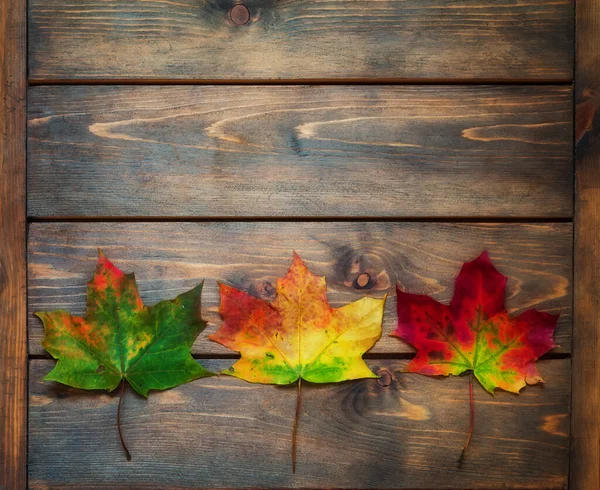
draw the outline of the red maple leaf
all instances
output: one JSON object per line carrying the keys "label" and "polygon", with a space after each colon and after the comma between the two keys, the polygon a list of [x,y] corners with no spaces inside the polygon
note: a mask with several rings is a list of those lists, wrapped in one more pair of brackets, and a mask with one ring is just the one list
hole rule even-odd
{"label": "red maple leaf", "polygon": [[[488,256],[484,251],[476,260],[464,264],[455,283],[454,295],[449,305],[442,304],[428,296],[405,293],[397,289],[398,328],[391,334],[411,343],[417,350],[417,354],[408,366],[408,371],[428,375],[459,375],[470,370],[485,389],[493,394],[497,387],[517,394],[526,384],[544,382],[535,364],[538,358],[556,346],[553,340],[553,334],[559,316],[535,310],[529,310],[513,318],[509,317],[504,304],[507,278],[495,269]],[[471,422],[473,418],[472,386],[470,382],[471,404]],[[472,428],[472,423],[465,450],[468,445]]]}

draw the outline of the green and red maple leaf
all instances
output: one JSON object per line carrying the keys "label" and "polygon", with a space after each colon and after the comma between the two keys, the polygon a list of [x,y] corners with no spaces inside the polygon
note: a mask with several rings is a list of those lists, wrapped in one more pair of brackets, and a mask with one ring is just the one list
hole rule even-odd
{"label": "green and red maple leaf", "polygon": [[504,306],[507,278],[495,269],[485,251],[476,260],[464,264],[455,284],[454,295],[449,305],[442,304],[428,296],[411,294],[397,290],[398,328],[391,334],[405,340],[417,349],[416,356],[408,366],[408,371],[429,375],[458,375],[471,370],[485,389],[492,393],[497,388],[516,393],[527,384],[534,384],[543,381],[536,367],[537,359],[556,346],[552,336],[559,316],[531,309],[511,319]]}
{"label": "green and red maple leaf", "polygon": [[147,397],[149,390],[164,390],[203,377],[213,375],[192,358],[190,349],[196,338],[206,325],[200,316],[201,284],[171,300],[162,301],[151,307],[145,306],[140,298],[134,274],[125,274],[110,262],[100,251],[95,274],[87,286],[87,305],[85,318],[74,316],[63,310],[35,313],[43,322],[45,330],[43,346],[58,361],[55,367],[44,379],[58,382],[72,387],[89,390],[100,389],[112,391],[121,383],[129,383],[136,392]]}
{"label": "green and red maple leaf", "polygon": [[[527,384],[537,384],[543,380],[536,366],[536,360],[556,346],[553,335],[559,316],[531,309],[513,318],[509,316],[505,308],[505,294],[507,278],[495,269],[486,251],[475,260],[464,264],[455,282],[454,295],[449,305],[442,304],[428,296],[405,293],[397,289],[398,326],[392,334],[404,340],[416,348],[416,355],[406,368],[410,372],[431,375],[458,375],[471,371],[485,389],[493,394],[496,387],[516,394]],[[471,422],[467,442],[461,460],[468,445],[473,425],[473,409],[472,386],[470,382]]]}

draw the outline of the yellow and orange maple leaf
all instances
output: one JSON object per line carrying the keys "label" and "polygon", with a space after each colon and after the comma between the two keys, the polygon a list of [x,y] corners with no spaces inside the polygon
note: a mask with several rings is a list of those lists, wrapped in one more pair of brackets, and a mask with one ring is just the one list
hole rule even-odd
{"label": "yellow and orange maple leaf", "polygon": [[381,337],[384,300],[366,297],[337,309],[330,306],[327,299],[325,277],[316,276],[309,271],[298,255],[294,253],[293,262],[286,276],[276,281],[277,298],[271,303],[220,283],[221,297],[220,312],[224,320],[223,326],[209,338],[241,353],[242,357],[226,373],[255,383],[278,384],[291,384],[300,378],[313,383],[336,382],[353,379],[377,377],[364,362],[362,356]]}
{"label": "yellow and orange maple leaf", "polygon": [[220,313],[224,320],[222,326],[209,338],[241,353],[241,358],[225,373],[254,383],[277,384],[289,384],[298,381],[298,392],[292,439],[292,468],[295,473],[297,424],[301,403],[301,379],[315,383],[325,383],[364,378],[377,378],[362,359],[362,355],[374,345],[382,334],[382,322],[385,299],[364,298],[337,309],[330,306],[326,294],[326,279],[311,273],[295,252],[293,262],[286,276],[276,281],[277,298],[271,303],[220,283],[221,295]]}

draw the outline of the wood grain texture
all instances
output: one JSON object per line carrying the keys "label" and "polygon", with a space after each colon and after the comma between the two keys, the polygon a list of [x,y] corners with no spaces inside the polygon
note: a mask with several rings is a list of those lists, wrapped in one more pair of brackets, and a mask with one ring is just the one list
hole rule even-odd
{"label": "wood grain texture", "polygon": [[[566,488],[568,472],[570,360],[548,360],[537,363],[547,384],[525,387],[519,396],[499,391],[494,398],[478,385],[474,387],[476,425],[466,461],[458,468],[457,459],[465,442],[468,425],[468,377],[436,378],[401,372],[409,361],[369,360],[370,368],[384,375],[385,383],[374,379],[326,385],[303,384],[303,402],[298,431],[297,473],[292,475],[290,459],[291,435],[296,396],[295,386],[281,387],[251,384],[231,377],[206,378],[165,392],[152,392],[147,400],[127,392],[122,416],[123,430],[134,460],[127,462],[120,446],[115,419],[118,396],[77,390],[40,380],[53,366],[52,360],[31,361],[30,392],[29,482],[31,488],[113,488],[182,487],[207,488],[508,488]],[[232,360],[203,360],[203,366],[216,371],[229,367]]]}
{"label": "wood grain texture", "polygon": [[324,86],[233,86],[177,87],[52,86],[31,88],[29,111],[28,213],[32,216],[482,216],[572,217],[572,96],[571,87],[535,86],[460,87]]}
{"label": "wood grain texture", "polygon": [[26,487],[27,373],[26,286],[26,157],[26,0],[0,0],[0,489],[15,490]]}
{"label": "wood grain texture", "polygon": [[600,489],[600,46],[599,42],[600,24],[600,0],[582,0],[577,2],[576,137],[576,170],[574,274],[575,294],[574,298],[573,367],[572,436],[571,451],[571,488],[575,490]]}
{"label": "wood grain texture", "polygon": [[571,79],[573,55],[573,3],[568,0],[530,0],[518,3],[499,0],[383,0],[379,2],[330,0],[248,0],[244,2],[250,12],[250,22],[241,26],[231,21],[229,12],[235,0],[133,0],[126,3],[114,2],[51,0],[33,0],[29,3],[30,49],[30,76],[32,80],[129,79],[257,80],[262,79],[500,79],[504,80]]}
{"label": "wood grain texture", "polygon": [[[428,294],[443,302],[451,300],[454,281],[464,261],[472,260],[486,248],[501,272],[509,276],[507,307],[514,314],[530,308],[561,314],[555,337],[561,348],[554,352],[570,352],[571,324],[572,224],[461,224],[356,222],[294,222],[151,223],[34,223],[30,225],[28,291],[30,353],[44,354],[40,343],[43,333],[41,322],[32,315],[34,311],[65,309],[75,314],[83,314],[85,307],[85,284],[92,276],[99,246],[122,270],[135,271],[142,297],[146,304],[173,297],[206,279],[202,300],[202,312],[209,325],[192,349],[194,354],[208,356],[233,352],[206,338],[220,325],[217,279],[268,300],[275,297],[275,279],[287,273],[294,249],[315,273],[327,276],[329,302],[337,307],[368,294],[380,298],[389,293],[384,316],[384,333],[371,354],[414,352],[399,339],[387,335],[396,327],[395,284],[410,292]],[[364,273],[370,274],[366,288],[358,288],[357,277]]]}

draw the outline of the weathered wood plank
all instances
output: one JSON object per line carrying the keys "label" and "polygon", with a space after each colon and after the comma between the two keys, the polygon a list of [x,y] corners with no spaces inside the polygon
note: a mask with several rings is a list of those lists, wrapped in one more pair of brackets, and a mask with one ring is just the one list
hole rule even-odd
{"label": "weathered wood plank", "polygon": [[[85,285],[93,273],[98,246],[124,270],[135,271],[143,300],[150,304],[175,296],[205,279],[202,313],[209,323],[206,333],[214,331],[219,325],[217,279],[269,300],[274,297],[275,280],[286,273],[295,249],[314,272],[327,276],[329,301],[337,307],[367,294],[382,297],[389,292],[384,318],[384,335],[371,352],[376,353],[412,352],[411,348],[389,335],[396,324],[395,284],[415,293],[429,294],[441,301],[450,301],[454,280],[463,262],[474,258],[486,248],[500,270],[509,277],[507,306],[513,314],[532,308],[562,314],[555,337],[562,348],[557,352],[570,352],[571,325],[572,225],[568,223],[552,224],[476,224],[353,222],[283,222],[151,223],[34,223],[30,225],[28,291],[30,353],[43,354],[40,343],[43,333],[41,322],[31,314],[39,310],[67,309],[74,314],[83,314],[85,307]],[[229,350],[209,340],[202,333],[192,352],[201,355],[232,354]],[[371,278],[366,288],[359,288],[355,279],[365,271]]]}
{"label": "weathered wood plank", "polygon": [[[400,372],[409,361],[375,360],[367,362],[377,372],[387,371],[384,382],[371,379],[339,384],[319,385],[303,384],[303,401],[298,434],[297,474],[292,474],[290,460],[291,432],[296,398],[295,388],[255,385],[230,377],[206,378],[166,392],[151,393],[147,400],[127,392],[122,417],[124,434],[134,459],[127,463],[121,449],[116,426],[117,395],[84,392],[40,380],[52,368],[52,361],[31,361],[30,394],[29,480],[31,488],[165,487],[224,488],[234,487],[319,488],[565,488],[568,474],[570,367],[569,359],[538,362],[547,384],[527,387],[518,396],[500,391],[494,398],[479,386],[474,387],[476,423],[467,458],[460,469],[456,462],[465,441],[468,427],[468,378],[435,378]],[[205,366],[216,371],[229,366],[232,361],[204,361]]]}
{"label": "weathered wood plank", "polygon": [[245,0],[249,22],[245,25],[236,25],[228,14],[235,0],[177,0],[132,0],[126,3],[89,0],[33,0],[29,2],[30,36],[30,78],[37,81],[64,79],[207,79],[214,80],[301,79],[500,79],[505,80],[572,79],[574,7],[570,0],[530,0],[526,2],[506,2],[502,0],[385,0],[374,3],[366,0],[324,0],[302,1]]}
{"label": "weathered wood plank", "polygon": [[70,86],[35,87],[30,90],[28,164],[28,211],[31,216],[478,216],[571,217],[573,204],[572,92],[570,87],[540,86],[453,87],[331,86],[208,86],[204,87]]}
{"label": "weathered wood plank", "polygon": [[25,158],[26,134],[26,0],[0,0],[0,489],[18,490],[26,487],[27,388],[26,274],[26,162]]}
{"label": "weathered wood plank", "polygon": [[600,46],[599,42],[600,26],[600,0],[582,0],[577,2],[576,130],[576,169],[574,276],[575,291],[574,302],[575,313],[574,320],[572,429],[573,435],[571,446],[571,489],[582,490],[600,488]]}

